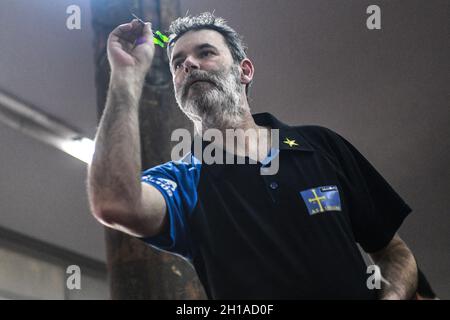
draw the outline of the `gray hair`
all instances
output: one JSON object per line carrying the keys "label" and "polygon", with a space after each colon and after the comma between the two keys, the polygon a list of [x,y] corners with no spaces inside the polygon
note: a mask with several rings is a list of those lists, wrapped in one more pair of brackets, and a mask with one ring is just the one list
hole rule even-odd
{"label": "gray hair", "polygon": [[[214,14],[210,12],[205,12],[195,16],[187,16],[178,18],[171,23],[168,31],[170,35],[169,38],[169,42],[167,46],[167,54],[170,60],[171,56],[171,52],[176,41],[184,34],[189,31],[195,31],[205,29],[215,30],[223,36],[232,56],[234,62],[238,64],[244,59],[247,58],[247,48],[243,41],[242,36],[237,33],[233,28],[231,28],[223,18],[214,16]],[[248,95],[248,90],[251,84],[252,83],[246,84],[246,92]]]}

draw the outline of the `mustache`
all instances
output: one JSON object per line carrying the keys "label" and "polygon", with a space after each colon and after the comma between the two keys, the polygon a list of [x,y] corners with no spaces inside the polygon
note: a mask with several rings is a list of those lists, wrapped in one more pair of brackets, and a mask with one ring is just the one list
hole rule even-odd
{"label": "mustache", "polygon": [[216,86],[219,90],[221,90],[220,83],[222,79],[221,74],[222,76],[222,72],[220,70],[216,71],[210,71],[208,72],[200,70],[192,70],[188,77],[185,78],[181,85],[182,91],[182,96],[185,97],[190,86],[193,82],[198,81],[205,81],[210,82]]}

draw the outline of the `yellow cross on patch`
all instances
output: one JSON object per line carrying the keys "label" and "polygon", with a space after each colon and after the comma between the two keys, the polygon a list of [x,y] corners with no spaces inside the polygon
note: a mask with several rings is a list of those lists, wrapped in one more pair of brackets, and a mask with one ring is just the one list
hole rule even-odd
{"label": "yellow cross on patch", "polygon": [[290,147],[297,146],[299,145],[294,141],[296,140],[290,140],[290,139],[286,137],[284,141],[283,142],[283,143],[288,144]]}
{"label": "yellow cross on patch", "polygon": [[317,202],[318,205],[320,209],[320,212],[323,212],[324,210],[322,205],[321,200],[326,200],[326,198],[325,196],[319,197],[317,194],[315,189],[313,189],[311,190],[314,196],[314,198],[307,199],[310,203]]}

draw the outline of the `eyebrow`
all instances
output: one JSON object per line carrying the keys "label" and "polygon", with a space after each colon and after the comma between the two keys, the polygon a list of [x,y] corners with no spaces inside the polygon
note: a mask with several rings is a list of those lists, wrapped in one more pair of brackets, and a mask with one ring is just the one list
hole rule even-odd
{"label": "eyebrow", "polygon": [[[218,49],[214,46],[208,43],[202,43],[204,44],[197,45],[195,48],[196,51],[201,50],[207,48],[213,49],[217,51]],[[177,54],[173,56],[172,60],[172,64],[178,59],[185,54],[182,52],[178,52]]]}

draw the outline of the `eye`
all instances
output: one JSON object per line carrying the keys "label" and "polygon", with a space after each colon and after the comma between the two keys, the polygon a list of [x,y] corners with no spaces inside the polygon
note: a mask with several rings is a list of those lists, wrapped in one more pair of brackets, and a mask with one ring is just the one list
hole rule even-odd
{"label": "eye", "polygon": [[174,65],[174,69],[176,70],[180,68],[181,66],[181,64],[179,60],[175,62]]}
{"label": "eye", "polygon": [[205,50],[207,51],[202,51],[200,54],[201,57],[206,57],[214,53],[210,50]]}

